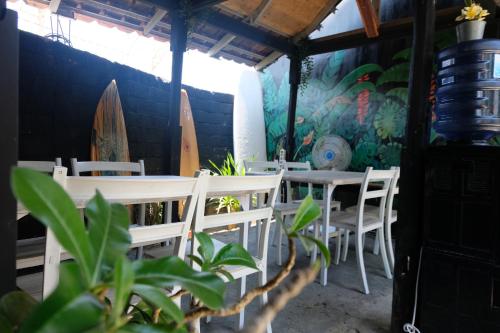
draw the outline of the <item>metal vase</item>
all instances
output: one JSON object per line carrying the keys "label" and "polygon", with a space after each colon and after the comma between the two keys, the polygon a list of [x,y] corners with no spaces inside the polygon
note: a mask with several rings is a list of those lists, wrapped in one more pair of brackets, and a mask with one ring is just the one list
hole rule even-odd
{"label": "metal vase", "polygon": [[486,24],[486,21],[480,21],[474,20],[476,21],[467,21],[460,24],[456,26],[457,42],[461,42],[473,40],[482,39],[483,37]]}

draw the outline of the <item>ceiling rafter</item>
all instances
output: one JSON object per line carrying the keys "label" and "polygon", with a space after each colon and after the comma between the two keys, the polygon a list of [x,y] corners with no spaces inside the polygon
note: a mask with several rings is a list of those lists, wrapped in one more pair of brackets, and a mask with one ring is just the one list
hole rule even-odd
{"label": "ceiling rafter", "polygon": [[379,29],[380,23],[379,19],[378,14],[371,0],[356,0],[357,5],[365,29],[366,35],[370,38],[374,38],[379,36]]}
{"label": "ceiling rafter", "polygon": [[49,8],[50,12],[56,14],[58,10],[62,0],[51,0],[49,4]]}
{"label": "ceiling rafter", "polygon": [[[259,5],[251,15],[246,19],[251,25],[255,25],[260,19],[271,3],[272,0],[262,0]],[[231,43],[236,37],[236,35],[228,33],[220,40],[207,52],[209,56],[214,56],[225,47]]]}
{"label": "ceiling rafter", "polygon": [[146,37],[151,31],[163,18],[167,13],[168,12],[164,9],[158,8],[155,12],[155,13],[151,19],[146,25],[144,28],[143,32]]}

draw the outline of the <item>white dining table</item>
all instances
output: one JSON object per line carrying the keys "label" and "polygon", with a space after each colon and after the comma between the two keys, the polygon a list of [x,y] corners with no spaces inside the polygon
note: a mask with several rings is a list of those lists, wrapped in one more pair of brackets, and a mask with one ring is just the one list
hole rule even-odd
{"label": "white dining table", "polygon": [[[100,188],[104,187],[111,188],[114,186],[126,186],[135,182],[143,182],[145,181],[153,186],[157,186],[163,183],[167,185],[171,181],[193,178],[190,177],[166,175],[156,176],[152,175],[150,176],[69,176],[65,178],[67,188],[66,191],[70,196],[74,202],[77,208],[84,208],[88,202],[95,194],[95,188]],[[126,205],[141,204],[146,203],[159,202],[163,201],[161,196],[155,196],[154,191],[149,192],[145,189],[141,194],[131,195],[126,191],[115,190],[105,194],[105,199],[111,203],[120,203]],[[18,202],[17,207],[17,218],[18,220],[29,213],[22,204]],[[92,185],[85,184],[85,180],[92,180]]]}
{"label": "white dining table", "polygon": [[[345,185],[354,185],[361,184],[364,177],[364,173],[360,172],[332,171],[328,170],[314,170],[310,171],[284,171],[283,180],[288,181],[302,183],[310,183],[323,186],[323,205],[324,209],[322,213],[321,241],[328,247],[329,233],[328,233],[331,214],[331,205],[333,192],[336,186]],[[320,275],[320,284],[326,287],[328,270],[324,256],[320,259],[322,263]],[[313,261],[317,255],[317,249],[314,249],[313,254]]]}

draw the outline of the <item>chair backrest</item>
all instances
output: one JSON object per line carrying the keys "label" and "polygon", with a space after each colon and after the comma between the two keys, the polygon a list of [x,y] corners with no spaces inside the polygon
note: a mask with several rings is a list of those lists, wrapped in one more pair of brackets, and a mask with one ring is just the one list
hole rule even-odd
{"label": "chair backrest", "polygon": [[138,162],[118,162],[96,161],[79,161],[75,158],[71,158],[72,172],[73,176],[80,176],[80,173],[85,172],[113,172],[132,173],[136,173],[140,175],[145,175],[145,169],[143,160],[139,160]]}
{"label": "chair backrest", "polygon": [[[138,162],[119,162],[97,161],[79,161],[75,158],[71,158],[72,172],[73,176],[80,176],[80,173],[89,172],[112,172],[113,176],[119,172],[125,175],[133,173],[143,176],[145,175],[145,169],[143,160],[139,160]],[[142,204],[139,209],[138,222],[139,225],[145,225],[146,206]]]}
{"label": "chair backrest", "polygon": [[[285,162],[284,167],[286,171],[310,171],[312,170],[311,165],[309,161],[305,161],[307,162]],[[287,202],[291,202],[293,200],[292,195],[292,188],[291,183],[290,181],[286,181],[287,191]],[[313,185],[310,183],[308,183],[308,195],[312,195],[313,189]]]}
{"label": "chair backrest", "polygon": [[[165,224],[133,227],[129,229],[132,240],[131,248],[163,242],[172,238],[176,239],[174,255],[184,258],[188,235],[192,223],[196,205],[200,191],[201,180],[209,177],[207,173],[201,173],[193,177],[162,177],[158,176],[134,177],[105,176],[99,177],[86,176],[74,177],[67,177],[67,168],[56,167],[54,173],[55,180],[61,184],[75,202],[78,208],[82,208],[95,194],[98,189],[107,201],[125,204],[133,204],[166,201],[186,200],[182,217],[180,222]],[[44,274],[44,286],[43,293],[44,297],[50,293],[57,284],[58,268],[62,249],[53,235],[48,233],[47,238]]]}
{"label": "chair backrest", "polygon": [[52,161],[33,161],[21,160],[17,162],[17,166],[32,169],[41,172],[47,173],[51,173],[51,175],[53,171],[55,166],[62,166],[62,161],[60,157],[59,157]]}
{"label": "chair backrest", "polygon": [[400,175],[400,167],[390,167],[392,168],[390,169],[395,171],[393,178],[391,181],[387,198],[386,211],[385,215],[386,217],[386,221],[390,223],[391,222],[393,222],[396,218],[393,214],[393,204],[395,195],[399,194],[399,187],[398,183]]}
{"label": "chair backrest", "polygon": [[[267,262],[267,255],[268,249],[270,224],[276,198],[281,180],[283,175],[283,170],[277,174],[269,175],[245,176],[212,176],[204,179],[205,183],[200,192],[194,225],[194,231],[199,232],[209,228],[215,228],[235,224],[248,223],[255,220],[262,221],[262,225],[261,232],[259,236],[259,247],[254,255],[265,263]],[[215,197],[231,196],[247,200],[254,194],[263,194],[267,193],[267,199],[262,206],[245,211],[230,212],[216,215],[205,215],[206,198]],[[198,247],[196,239],[192,243],[192,250]],[[243,243],[243,246],[248,249],[247,244]]]}
{"label": "chair backrest", "polygon": [[279,164],[277,160],[271,161],[254,161],[244,160],[243,163],[244,161],[245,172],[248,173],[254,172],[257,173],[270,173],[274,174],[278,172],[280,168]]}
{"label": "chair backrest", "polygon": [[[367,167],[365,173],[358,198],[357,211],[357,231],[361,231],[364,226],[363,222],[364,220],[364,211],[366,200],[373,199],[379,199],[377,219],[379,223],[383,223],[384,219],[386,203],[390,185],[396,171],[394,170],[375,170],[371,167]],[[370,185],[379,185],[371,188]]]}

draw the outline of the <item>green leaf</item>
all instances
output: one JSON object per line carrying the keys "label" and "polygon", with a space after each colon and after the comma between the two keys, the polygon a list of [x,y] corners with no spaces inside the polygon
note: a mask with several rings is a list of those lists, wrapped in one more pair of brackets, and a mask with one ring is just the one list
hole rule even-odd
{"label": "green leaf", "polygon": [[394,88],[390,90],[386,93],[386,96],[390,96],[398,98],[402,103],[407,104],[408,104],[408,88],[406,87],[397,87],[399,88]]}
{"label": "green leaf", "polygon": [[96,263],[94,267],[92,280],[93,284],[97,283],[101,276],[103,265],[108,268],[113,267],[116,258],[125,255],[129,248],[131,241],[130,235],[128,231],[129,224],[128,211],[123,205],[117,204],[110,205],[97,190],[96,195],[88,202],[85,212],[89,222],[89,236]]}
{"label": "green leaf", "polygon": [[12,333],[14,332],[14,328],[8,319],[2,314],[0,314],[0,332],[5,333]]}
{"label": "green leaf", "polygon": [[348,74],[328,93],[329,99],[333,97],[341,95],[351,86],[356,83],[359,78],[367,74],[378,72],[383,72],[383,68],[376,64],[367,64],[360,66],[355,69]]}
{"label": "green leaf", "polygon": [[[30,295],[23,291],[13,291],[1,297],[0,304],[0,321],[7,320],[6,325],[12,328],[18,328],[29,316],[38,302]],[[4,330],[0,330],[0,332],[4,332]],[[0,323],[0,329],[2,326]]]}
{"label": "green leaf", "polygon": [[301,241],[305,244],[308,242],[310,242],[317,246],[322,254],[326,261],[326,265],[329,266],[331,262],[331,257],[330,253],[328,249],[323,242],[315,238],[310,236],[297,234]]}
{"label": "green leaf", "polygon": [[176,333],[187,332],[186,330],[182,331],[177,330],[175,331],[167,328],[160,325],[146,324],[140,324],[130,323],[125,326],[120,328],[117,333]]}
{"label": "green leaf", "polygon": [[217,273],[221,274],[227,278],[229,282],[233,282],[234,280],[234,276],[233,278],[232,274],[227,271],[223,269],[219,269],[215,271],[217,272],[215,273]]}
{"label": "green leaf", "polygon": [[410,66],[409,62],[399,64],[395,65],[383,72],[379,77],[376,83],[377,87],[387,83],[407,83],[409,79],[409,66]]}
{"label": "green leaf", "polygon": [[151,304],[155,307],[160,309],[166,314],[172,318],[176,323],[181,323],[184,318],[184,314],[181,310],[169,297],[165,295],[165,291],[159,288],[146,285],[134,284],[133,289],[134,293],[138,295],[147,302]]}
{"label": "green leaf", "polygon": [[192,255],[190,255],[186,256],[194,262],[201,267],[202,267],[204,263],[203,264],[203,260],[200,257]]}
{"label": "green leaf", "polygon": [[302,202],[298,209],[291,227],[288,232],[296,232],[301,230],[308,226],[311,222],[317,219],[321,216],[321,210],[318,204],[315,203],[311,196],[307,196]]}
{"label": "green leaf", "polygon": [[73,201],[60,185],[55,182],[52,178],[44,174],[29,169],[19,168],[14,168],[11,180],[13,191],[16,197],[33,216],[53,231],[54,235],[62,246],[73,256],[80,266],[86,283],[89,284],[91,280],[91,273],[94,266],[94,259],[91,251],[89,238],[82,221]]}
{"label": "green leaf", "polygon": [[396,53],[392,58],[393,62],[395,60],[400,60],[409,61],[411,56],[411,48],[406,48]]}
{"label": "green leaf", "polygon": [[214,253],[214,245],[212,240],[210,236],[207,234],[203,232],[197,232],[196,231],[195,236],[200,245],[197,250],[204,260],[204,261],[209,262],[212,260]]}
{"label": "green leaf", "polygon": [[137,261],[133,263],[135,274],[135,280],[137,284],[144,284],[159,287],[171,287],[180,285],[199,299],[207,306],[214,309],[220,308],[223,304],[223,297],[225,290],[225,282],[215,274],[207,272],[198,272],[194,270],[178,257],[165,257],[158,259]]}
{"label": "green leaf", "polygon": [[134,272],[132,268],[132,264],[130,262],[126,257],[122,255],[123,256],[119,257],[114,268],[114,287],[115,291],[114,296],[114,304],[112,309],[110,321],[113,322],[117,321],[126,309],[134,280]]}
{"label": "green leaf", "polygon": [[251,268],[257,269],[254,259],[242,245],[235,243],[230,243],[221,248],[219,252],[215,256],[212,262],[212,266],[230,265],[235,266],[243,266]]}
{"label": "green leaf", "polygon": [[60,279],[59,284],[55,291],[42,303],[35,308],[32,314],[22,326],[21,333],[55,333],[82,332],[96,327],[102,321],[103,313],[103,307],[93,295],[88,293],[82,283],[78,266],[75,262],[67,262],[60,265]]}

